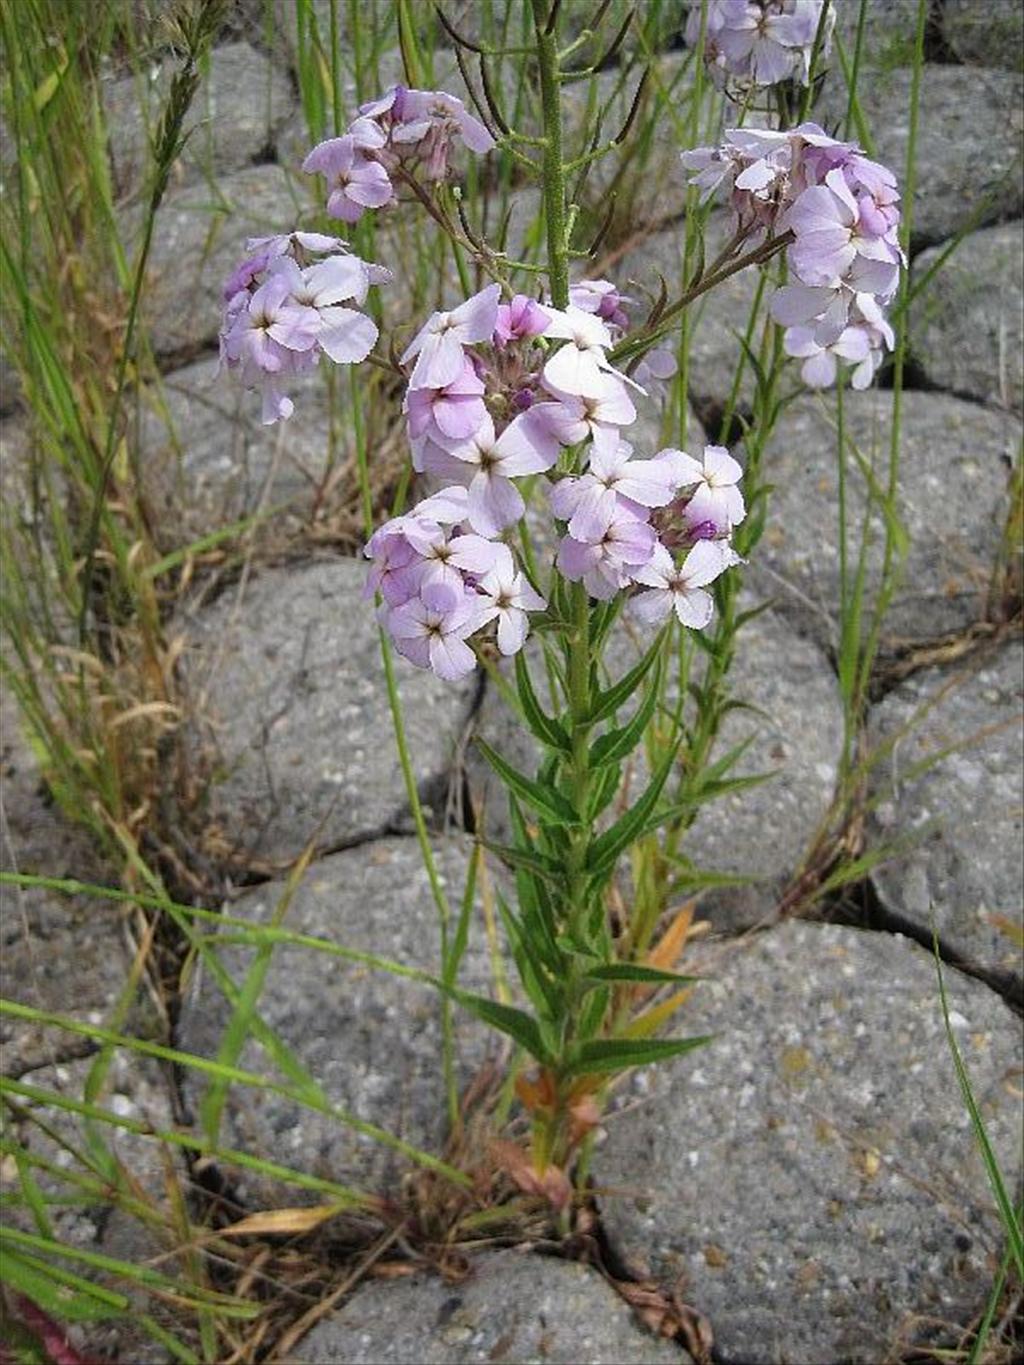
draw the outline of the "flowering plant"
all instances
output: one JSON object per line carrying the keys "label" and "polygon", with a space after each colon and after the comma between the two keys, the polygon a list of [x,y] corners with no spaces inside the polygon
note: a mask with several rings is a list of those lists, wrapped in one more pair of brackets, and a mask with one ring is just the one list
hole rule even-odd
{"label": "flowering plant", "polygon": [[[714,617],[716,584],[743,562],[732,541],[747,515],[740,464],[726,448],[637,450],[629,438],[641,396],[675,367],[662,343],[694,300],[737,271],[785,257],[792,280],[775,291],[771,310],[811,386],[834,382],[838,359],[855,364],[853,384],[867,385],[891,336],[884,314],[902,266],[896,181],[889,171],[811,122],[774,130],[730,129],[721,144],[682,154],[702,201],[727,190],[734,227],[725,249],[670,302],[666,293],[637,326],[630,321],[631,299],[605,278],[570,282],[572,221],[562,143],[557,2],[531,0],[544,134],[530,138],[509,129],[490,95],[476,118],[451,94],[398,87],[360,108],[347,131],[314,147],[303,167],[325,181],[327,215],[350,225],[371,211],[393,211],[402,188],[422,203],[493,282],[425,320],[391,361],[371,355],[377,327],[354,306],[390,274],[354,255],[337,238],[303,232],[256,241],[226,289],[223,362],[263,392],[265,421],[289,416],[283,380],[327,359],[347,365],[369,357],[400,376],[412,470],[430,486],[411,508],[385,522],[369,537],[367,590],[389,642],[414,665],[455,681],[485,659],[514,657],[515,707],[543,754],[537,772],[523,772],[481,741],[480,747],[508,793],[513,842],[496,850],[515,873],[517,898],[500,909],[522,987],[523,1007],[497,1003],[443,981],[446,993],[516,1040],[538,1067],[518,1092],[534,1120],[531,1188],[564,1205],[570,1156],[596,1121],[605,1078],[625,1068],[674,1056],[704,1040],[654,1037],[671,1010],[643,1007],[651,989],[680,981],[672,953],[649,952],[649,936],[616,935],[608,903],[622,855],[674,817],[662,796],[677,755],[679,724],[638,799],[622,807],[623,770],[643,741],[663,697],[664,659],[673,635],[703,631]],[[533,296],[512,289],[507,260],[454,225],[438,198],[456,141],[477,155],[501,144],[540,173],[544,192],[548,284]],[[707,54],[750,80],[810,79],[813,53],[827,27],[828,0],[785,0],[761,5],[712,0],[706,11]],[[645,653],[625,675],[608,683],[603,659],[616,622],[623,615],[648,632]],[[549,573],[537,566],[526,525],[528,495],[539,492],[556,544]],[[548,682],[546,702],[523,647],[537,633]],[[540,167],[522,148],[540,148]]]}

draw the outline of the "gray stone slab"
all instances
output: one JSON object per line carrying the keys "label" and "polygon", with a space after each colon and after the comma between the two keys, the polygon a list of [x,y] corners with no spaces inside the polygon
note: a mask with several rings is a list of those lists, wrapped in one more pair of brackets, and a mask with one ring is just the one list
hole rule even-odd
{"label": "gray stone slab", "polygon": [[[721,930],[734,930],[759,921],[772,910],[773,900],[794,874],[833,798],[842,741],[842,713],[835,676],[825,655],[812,641],[800,637],[775,613],[765,612],[740,629],[727,695],[743,705],[726,713],[712,755],[712,762],[743,742],[751,741],[728,775],[736,777],[766,775],[766,782],[721,796],[705,805],[681,841],[680,851],[698,870],[752,878],[753,883],[717,888],[703,895],[699,913]],[[540,760],[539,748],[522,725],[518,725],[493,686],[488,686],[478,717],[477,733],[525,771],[535,772]],[[493,837],[505,842],[510,836],[506,797],[487,764],[471,744],[466,754],[471,793],[484,804],[486,825]],[[612,677],[622,675],[637,661],[649,637],[622,629],[612,639],[606,660]],[[624,774],[621,800],[636,800],[643,791],[650,773],[642,751]],[[532,650],[532,664],[538,687],[544,686],[538,652]],[[666,800],[675,792],[670,777]],[[698,655],[695,678],[703,673]],[[743,598],[742,608],[752,606],[754,600]]]}
{"label": "gray stone slab", "polygon": [[[792,921],[736,944],[688,954],[687,969],[709,974],[678,1017],[683,1035],[714,1034],[711,1044],[663,1068],[639,1074],[620,1114],[611,1115],[593,1166],[605,1227],[617,1251],[651,1268],[710,1318],[721,1359],[764,1365],[793,1361],[843,1361],[865,1365],[902,1356],[917,1337],[954,1338],[984,1307],[1001,1252],[1002,1232],[945,1037],[933,961],[925,950],[896,936]],[[1012,1190],[1020,1171],[1020,1022],[988,987],[946,969],[952,1022],[992,1144]]]}
{"label": "gray stone slab", "polygon": [[[278,130],[295,107],[295,93],[285,71],[276,68],[267,57],[244,41],[214,47],[184,125],[191,132],[172,179],[180,184],[238,170],[271,154]],[[150,140],[155,134],[177,64],[170,58],[144,72],[99,85],[110,137],[110,153],[116,192],[121,195],[141,189],[150,170]]]}
{"label": "gray stone slab", "polygon": [[[291,229],[307,201],[304,185],[296,185],[280,166],[260,164],[219,178],[215,187],[203,183],[185,186],[168,194],[157,216],[143,299],[143,313],[153,351],[159,356],[194,352],[215,342],[222,317],[224,282],[245,253],[245,239]],[[134,208],[125,215],[124,236],[129,243],[136,242],[141,220],[140,212]]]}
{"label": "gray stone slab", "polygon": [[1024,13],[1016,0],[943,0],[940,16],[943,35],[956,56],[964,63],[986,67],[1004,67],[1012,71],[1019,71],[1024,60]]}
{"label": "gray stone slab", "polygon": [[[395,748],[373,604],[363,598],[366,566],[361,559],[333,559],[262,572],[238,591],[230,588],[210,607],[194,611],[181,622],[188,640],[189,682],[222,760],[210,797],[211,817],[234,855],[262,867],[282,866],[297,857],[311,838],[321,850],[337,847],[395,827],[407,810],[405,788]],[[477,683],[474,676],[450,685],[396,657],[395,667],[414,773],[425,801],[443,795],[455,744],[467,722]]]}
{"label": "gray stone slab", "polygon": [[[438,1157],[442,1154],[447,1122],[441,1065],[440,995],[433,988],[304,948],[281,946],[275,950],[259,1000],[259,1014],[320,1084],[329,1101]],[[439,919],[416,839],[392,838],[360,845],[313,864],[296,890],[285,919],[288,929],[435,973],[441,971]],[[406,1157],[334,1119],[274,1094],[236,1086],[229,1091],[222,1132],[225,1143],[307,1172],[360,1188],[398,1194],[402,1174],[414,1164]],[[231,1012],[210,976],[201,973],[183,1007],[178,1037],[184,1050],[214,1057]],[[467,1084],[494,1044],[494,1037],[467,1013],[455,1011],[460,1083]],[[458,910],[472,844],[466,835],[434,840],[435,854],[447,896]],[[255,1207],[317,1200],[317,1193],[271,1184],[247,1170],[238,1172],[240,1196]],[[459,980],[467,989],[490,993],[489,959],[480,922],[474,917]],[[283,882],[266,884],[240,898],[230,912],[258,923],[268,921],[286,888]],[[276,1069],[258,1045],[249,1040],[238,1064],[268,1076]],[[239,985],[253,954],[234,948],[222,954],[226,968]],[[198,1103],[201,1083],[195,1073],[185,1077],[188,1103]]]}
{"label": "gray stone slab", "polygon": [[[130,961],[119,906],[91,898],[63,896],[40,887],[0,886],[0,995],[37,1009],[58,1012],[95,1023],[102,1022],[124,988]],[[0,870],[101,883],[108,874],[84,829],[70,825],[48,793],[38,761],[24,733],[13,694],[6,686],[0,699]],[[86,1039],[5,1015],[0,1023],[0,1064],[5,1073],[21,1075],[61,1058],[80,1056],[90,1048]],[[133,1022],[143,1027],[144,1011],[133,1013]]]}
{"label": "gray stone slab", "polygon": [[[984,617],[988,588],[1008,512],[1007,486],[1011,461],[1018,458],[1022,426],[1016,417],[938,393],[910,391],[903,393],[898,511],[911,543],[901,582],[881,631],[883,653],[961,630]],[[836,456],[835,395],[800,397],[783,411],[764,454],[763,472],[772,485],[765,533],[751,558],[749,580],[801,629],[833,649],[839,636],[838,461]],[[892,392],[845,393],[846,434],[885,485],[894,401]],[[856,565],[868,486],[852,452],[848,460],[848,517],[851,567]],[[870,519],[865,581],[870,602],[881,580],[885,524],[877,510]]]}
{"label": "gray stone slab", "polygon": [[141,395],[139,438],[143,484],[154,533],[161,547],[170,550],[253,513],[287,505],[300,514],[308,511],[325,473],[329,457],[330,412],[327,364],[295,379],[289,386],[296,410],[286,422],[268,426],[261,424],[259,395],[241,388],[234,373],[218,373],[218,361],[209,357],[172,372]]}
{"label": "gray stone slab", "polygon": [[[930,382],[961,394],[1020,411],[1024,402],[1024,225],[1018,221],[970,233],[941,265],[915,303],[911,313],[911,348]],[[922,279],[943,251],[941,246],[925,251],[914,261],[914,278]]]}
{"label": "gray stone slab", "polygon": [[[1022,972],[1020,937],[1024,924],[1024,648],[1017,642],[966,670],[924,670],[905,681],[872,711],[869,721],[870,742],[894,739],[907,730],[873,774],[873,795],[883,798],[870,819],[868,841],[885,845],[913,840],[917,844],[876,869],[871,877],[885,908],[920,934],[931,935],[933,923],[944,944],[975,969],[1011,984],[1020,995]],[[954,751],[917,775],[916,767],[953,745]],[[934,700],[925,717],[911,725],[917,710]]]}
{"label": "gray stone slab", "polygon": [[[917,0],[868,0],[862,45],[862,62],[883,68],[912,64],[916,27]],[[835,40],[841,44],[849,60],[853,60],[860,7],[859,0],[833,0],[832,8],[835,15]],[[845,86],[841,64],[834,50],[828,65],[830,85]]]}
{"label": "gray stone slab", "polygon": [[[970,219],[979,227],[1020,215],[1024,204],[1024,180],[1021,175],[1021,138],[1024,125],[1024,79],[1020,72],[930,63],[923,72],[916,156],[916,191],[913,213],[913,242],[924,246],[950,237]],[[903,180],[906,168],[912,71],[907,67],[890,68],[864,68],[859,85],[860,105],[875,142],[875,156]],[[829,86],[815,117],[830,126],[845,116],[846,92],[842,79]]]}
{"label": "gray stone slab", "polygon": [[597,1272],[579,1263],[538,1256],[525,1250],[506,1250],[472,1260],[469,1278],[454,1285],[424,1274],[396,1281],[371,1283],[358,1291],[342,1310],[319,1324],[290,1357],[293,1365],[324,1365],[341,1362],[350,1365],[467,1365],[477,1362],[543,1362],[547,1365],[680,1365],[686,1357],[678,1346],[641,1330],[625,1303]]}

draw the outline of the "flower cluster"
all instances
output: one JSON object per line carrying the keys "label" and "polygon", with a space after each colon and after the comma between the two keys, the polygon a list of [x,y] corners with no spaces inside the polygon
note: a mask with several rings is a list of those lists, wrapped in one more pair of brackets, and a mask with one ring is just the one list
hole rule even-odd
{"label": "flower cluster", "polygon": [[[804,84],[809,83],[811,55],[825,0],[708,0],[704,55],[715,83],[722,86],[729,77],[763,87],[789,79],[795,79]],[[698,0],[690,10],[685,33],[687,45],[695,48],[699,41],[702,23],[702,7]],[[823,55],[827,54],[835,21],[834,6],[829,6],[822,46]]]}
{"label": "flower cluster", "polygon": [[324,176],[328,184],[327,214],[348,223],[356,223],[367,209],[379,209],[395,198],[392,176],[399,167],[415,172],[426,181],[440,181],[447,175],[450,145],[456,136],[475,153],[487,153],[495,144],[486,127],[466,110],[461,100],[444,92],[417,90],[398,85],[376,100],[363,104],[344,135],[322,141],[306,156],[302,170]]}
{"label": "flower cluster", "polygon": [[[548,475],[550,508],[564,528],[556,558],[564,579],[583,582],[591,596],[604,600],[631,589],[631,609],[646,623],[664,621],[673,609],[684,625],[706,626],[712,611],[706,586],[736,560],[728,539],[746,511],[737,484],[741,469],[724,450],[709,446],[701,462],[677,450],[663,450],[650,459],[636,459],[621,432],[637,419],[632,394],[640,385],[616,370],[608,356],[626,321],[623,297],[605,280],[575,285],[566,310],[520,295],[502,302],[499,285],[490,285],[454,309],[433,314],[400,357],[410,376],[404,406],[414,468],[439,480],[442,488],[375,532],[364,552],[372,560],[367,592],[381,594],[380,618],[400,653],[449,680],[471,671],[476,659],[468,641],[493,625],[501,654],[520,650],[529,631],[528,613],[545,610],[546,602],[518,564],[506,536],[525,514],[519,478]],[[584,447],[580,473],[558,473],[563,450]]]}
{"label": "flower cluster", "polygon": [[353,364],[366,358],[376,341],[379,330],[369,317],[347,304],[364,302],[370,285],[390,281],[390,271],[354,256],[340,239],[322,234],[298,231],[283,235],[248,240],[246,256],[223,287],[225,310],[220,335],[220,364],[239,373],[243,386],[261,391],[265,425],[290,417],[294,405],[283,389],[289,379],[316,366],[322,354],[337,364]]}
{"label": "flower cluster", "polygon": [[898,239],[900,212],[896,177],[888,168],[869,159],[855,143],[837,141],[811,122],[785,132],[730,129],[721,145],[681,154],[705,200],[721,186],[728,187],[738,231],[749,234],[765,231],[792,235],[786,258],[795,282],[779,288],[771,302],[772,317],[786,328],[783,344],[788,354],[804,359],[803,380],[812,387],[825,387],[835,381],[838,359],[854,365],[852,383],[857,389],[869,386],[886,348],[893,349],[893,334],[883,312],[894,296],[904,258]]}

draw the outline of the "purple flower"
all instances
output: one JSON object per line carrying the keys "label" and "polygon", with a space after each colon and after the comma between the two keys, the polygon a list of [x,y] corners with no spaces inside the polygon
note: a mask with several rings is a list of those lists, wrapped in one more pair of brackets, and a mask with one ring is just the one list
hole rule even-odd
{"label": "purple flower", "polygon": [[521,650],[529,632],[528,612],[542,610],[547,606],[546,602],[532,587],[522,574],[516,572],[509,553],[506,562],[502,562],[480,579],[479,588],[489,615],[497,621],[497,641],[500,652],[507,657]]}
{"label": "purple flower", "polygon": [[635,581],[650,590],[637,594],[629,603],[630,613],[648,625],[662,625],[673,611],[684,626],[699,630],[707,626],[713,615],[713,597],[704,589],[730,565],[729,555],[720,543],[710,540],[701,540],[690,549],[681,565],[677,566],[668,550],[660,543],[656,546],[649,562],[634,573]]}
{"label": "purple flower", "polygon": [[[354,363],[365,358],[377,339],[377,329],[372,320],[356,310],[342,305],[344,301],[364,301],[370,284],[390,279],[390,272],[337,248],[337,239],[318,234],[294,233],[249,241],[249,249],[257,248],[233,273],[224,290],[229,296],[220,335],[221,364],[239,372],[243,385],[262,391],[264,424],[290,417],[294,405],[280,387],[288,378],[315,366],[323,353],[336,363]],[[326,251],[334,253],[302,269],[297,258]]]}
{"label": "purple flower", "polygon": [[411,388],[407,391],[403,406],[408,418],[408,432],[414,455],[414,467],[419,467],[423,443],[428,440],[441,444],[447,440],[461,440],[472,436],[487,419],[487,410],[483,400],[485,387],[471,362],[464,358],[462,373],[449,384],[440,388]]}
{"label": "purple flower", "polygon": [[595,399],[607,398],[614,390],[614,379],[623,380],[607,359],[606,351],[612,344],[612,337],[605,323],[594,315],[571,305],[565,311],[551,310],[552,318],[543,335],[566,340],[564,344],[554,352],[544,365],[543,374],[546,387],[571,396]]}
{"label": "purple flower", "polygon": [[570,287],[569,295],[571,304],[582,311],[594,314],[613,327],[624,330],[628,327],[629,319],[623,307],[624,303],[632,301],[619,293],[615,285],[606,280],[584,280]]}
{"label": "purple flower", "polygon": [[646,510],[615,494],[612,503],[602,506],[600,519],[588,525],[588,540],[583,540],[567,534],[560,542],[556,561],[559,569],[569,581],[583,581],[591,597],[606,601],[633,581],[636,571],[650,560],[657,542],[655,532],[646,519]]}
{"label": "purple flower", "polygon": [[463,346],[488,340],[494,332],[501,286],[495,283],[488,286],[452,311],[435,312],[407,348],[401,358],[402,365],[415,358],[416,362],[410,380],[410,388],[444,388],[458,379],[465,363]]}
{"label": "purple flower", "polygon": [[677,488],[691,490],[686,503],[690,523],[708,522],[733,527],[740,524],[746,516],[744,499],[737,485],[742,475],[742,468],[724,446],[706,445],[700,462],[681,450],[670,449],[660,452],[652,463],[663,460]]}
{"label": "purple flower", "polygon": [[586,440],[589,435],[596,441],[609,438],[608,433],[614,432],[617,438],[618,428],[632,424],[636,418],[636,410],[624,383],[614,373],[603,374],[604,392],[599,397],[583,397],[558,391],[545,378],[545,386],[558,403],[542,405],[561,445],[574,445]]}
{"label": "purple flower", "polygon": [[494,332],[494,339],[496,343],[503,346],[515,341],[525,339],[543,334],[551,320],[550,315],[536,301],[525,295],[520,294],[514,296],[509,303],[499,305]]}
{"label": "purple flower", "polygon": [[495,536],[521,519],[526,505],[511,479],[545,471],[553,465],[558,453],[558,445],[546,423],[532,409],[516,417],[498,437],[489,414],[471,437],[463,441],[446,443],[447,460],[435,463],[434,472],[455,475],[458,466],[462,467],[468,487],[468,519],[474,530],[487,537]]}
{"label": "purple flower", "polygon": [[[824,0],[708,0],[704,55],[717,84],[730,76],[759,85],[771,85],[790,77],[808,83],[810,58]],[[698,44],[702,24],[702,5],[695,0],[688,17],[684,38],[691,48]],[[830,7],[826,22],[823,50],[828,51],[834,20],[834,7]]]}
{"label": "purple flower", "polygon": [[464,641],[484,624],[478,596],[464,587],[458,588],[447,582],[431,581],[423,584],[419,595],[386,612],[384,619],[386,628],[399,652],[418,667],[431,670],[445,681],[456,681],[473,670],[476,657]]}
{"label": "purple flower", "polygon": [[361,114],[386,129],[387,148],[383,155],[387,158],[396,158],[413,153],[422,165],[424,177],[431,180],[440,180],[447,174],[447,159],[452,139],[458,136],[471,151],[481,154],[493,149],[494,140],[484,125],[467,111],[461,100],[444,92],[417,90],[398,85],[379,98],[361,106]]}
{"label": "purple flower", "polygon": [[593,443],[588,471],[578,478],[564,478],[554,485],[550,495],[551,508],[559,519],[567,522],[569,533],[574,539],[590,543],[603,535],[608,519],[622,499],[627,499],[630,511],[664,506],[672,500],[676,488],[672,467],[664,460],[633,460],[631,446],[616,439]]}
{"label": "purple flower", "polygon": [[358,137],[351,133],[321,142],[307,155],[302,167],[305,172],[323,174],[327,180],[329,192],[326,208],[330,216],[349,223],[356,223],[367,208],[376,209],[391,201],[394,192],[385,167],[366,154],[384,144],[383,132],[377,142],[368,131],[375,126],[369,120],[357,120],[364,128]]}

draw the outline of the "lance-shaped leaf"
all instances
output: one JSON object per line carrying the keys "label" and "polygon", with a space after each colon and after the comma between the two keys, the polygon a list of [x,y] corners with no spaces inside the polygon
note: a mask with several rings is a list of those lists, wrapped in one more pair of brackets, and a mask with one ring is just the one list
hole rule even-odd
{"label": "lance-shaped leaf", "polygon": [[528,1051],[541,1065],[552,1065],[552,1060],[537,1021],[522,1010],[455,987],[446,987],[438,980],[437,985],[460,1004],[487,1024],[513,1039]]}
{"label": "lance-shaped leaf", "polygon": [[592,843],[587,858],[587,871],[596,877],[601,877],[610,872],[618,858],[645,828],[651,816],[676,757],[676,746],[672,746],[645,791],[635,804],[608,830]]}
{"label": "lance-shaped leaf", "polygon": [[499,844],[485,839],[481,841],[486,849],[513,867],[521,868],[542,878],[554,887],[561,887],[564,880],[564,870],[553,861],[533,851],[518,847]]}
{"label": "lance-shaped leaf", "polygon": [[538,1013],[555,1017],[560,1013],[561,995],[558,984],[553,978],[536,944],[532,942],[527,930],[499,893],[497,897],[497,903],[524,990]]}
{"label": "lance-shaped leaf", "polygon": [[595,702],[588,719],[592,723],[596,723],[615,714],[618,709],[636,690],[660,655],[662,640],[660,633],[641,660],[616,683],[600,693]]}
{"label": "lance-shaped leaf", "polygon": [[579,817],[570,803],[555,789],[543,786],[520,772],[485,742],[477,739],[479,749],[509,790],[539,813],[557,825],[574,825],[579,823]]}
{"label": "lance-shaped leaf", "polygon": [[683,1054],[711,1041],[711,1035],[682,1039],[661,1039],[623,1038],[592,1040],[579,1044],[574,1051],[567,1069],[569,1075],[604,1074],[666,1060]]}
{"label": "lance-shaped leaf", "polygon": [[571,744],[568,734],[560,723],[546,714],[537,697],[523,651],[519,651],[515,657],[516,682],[525,720],[535,736],[548,746],[566,753],[571,753]]}
{"label": "lance-shaped leaf", "polygon": [[586,980],[598,983],[609,983],[622,982],[652,984],[675,984],[680,985],[695,982],[700,978],[638,963],[613,963],[590,968],[586,974]]}
{"label": "lance-shaped leaf", "polygon": [[596,767],[619,762],[630,754],[643,737],[657,703],[660,684],[661,670],[660,661],[649,683],[646,695],[631,720],[625,725],[599,737],[592,746],[590,757],[592,766]]}

